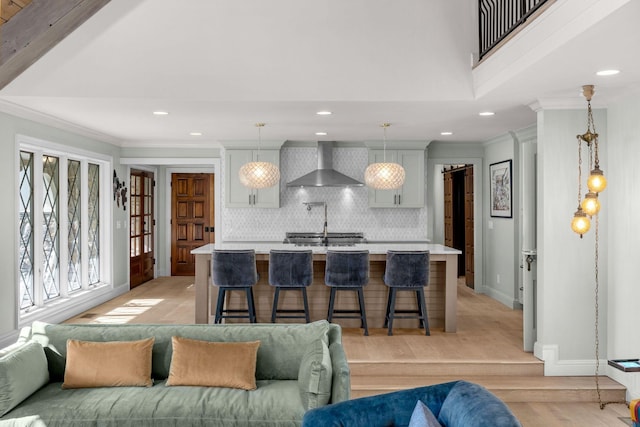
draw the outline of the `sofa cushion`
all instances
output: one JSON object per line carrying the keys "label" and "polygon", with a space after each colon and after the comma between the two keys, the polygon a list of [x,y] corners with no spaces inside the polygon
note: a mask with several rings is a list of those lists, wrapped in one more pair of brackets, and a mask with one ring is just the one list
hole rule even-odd
{"label": "sofa cushion", "polygon": [[152,383],[151,375],[152,353],[154,338],[143,339],[145,340],[127,341],[95,342],[69,339],[67,343],[67,354],[63,388],[105,387],[134,386],[150,387]]}
{"label": "sofa cushion", "polygon": [[61,383],[51,383],[38,391],[2,419],[17,418],[37,413],[49,427],[90,426],[113,427],[166,427],[189,426],[226,427],[272,427],[276,426],[289,427],[299,426],[304,413],[296,380],[278,381],[258,381],[256,390],[250,391],[228,388],[206,387],[167,387],[164,381],[157,382],[150,388],[125,387],[113,388],[91,388],[60,390]]}
{"label": "sofa cushion", "polygon": [[4,415],[30,395],[49,382],[49,373],[47,367],[47,360],[42,346],[37,343],[26,343],[10,353],[0,357],[0,416]]}
{"label": "sofa cushion", "polygon": [[33,321],[30,340],[42,343],[45,348],[52,381],[62,381],[64,376],[67,339],[76,339],[90,341],[138,340],[154,336],[152,377],[157,380],[168,378],[172,354],[171,337],[176,336],[207,341],[234,342],[261,341],[257,356],[256,380],[297,380],[299,366],[308,346],[319,338],[328,343],[329,324],[325,319],[307,324],[236,324],[214,325],[146,325],[128,324],[118,325],[78,324],[50,324]]}
{"label": "sofa cushion", "polygon": [[166,385],[171,386],[203,386],[236,388],[246,390],[256,390],[256,385],[255,375],[257,351],[261,341],[245,342],[235,342],[225,343],[196,340],[173,336],[172,340],[173,350],[169,375]]}
{"label": "sofa cushion", "polygon": [[[448,426],[485,427],[520,426],[519,422],[504,403],[482,386],[464,381],[458,381],[451,390],[444,401],[438,415],[438,419],[441,424]],[[481,412],[482,416],[478,416]]]}
{"label": "sofa cushion", "polygon": [[310,409],[319,407],[328,404],[331,395],[332,379],[332,365],[328,346],[321,340],[317,340],[310,346],[301,361],[298,377],[298,381],[301,395],[301,399],[305,409]]}
{"label": "sofa cushion", "polygon": [[45,423],[44,423],[39,416],[28,416],[20,418],[4,420],[0,420],[0,427],[47,427]]}
{"label": "sofa cushion", "polygon": [[442,427],[435,416],[431,411],[428,406],[423,403],[422,401],[418,400],[415,407],[409,422],[409,427]]}

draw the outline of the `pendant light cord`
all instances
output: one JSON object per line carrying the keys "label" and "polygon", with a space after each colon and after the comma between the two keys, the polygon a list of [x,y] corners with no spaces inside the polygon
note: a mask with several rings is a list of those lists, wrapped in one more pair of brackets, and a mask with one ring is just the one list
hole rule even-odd
{"label": "pendant light cord", "polygon": [[601,410],[604,410],[607,405],[612,404],[622,404],[629,407],[628,403],[624,400],[612,401],[603,402],[601,392],[599,381],[599,266],[599,217],[597,214],[595,217],[595,357],[596,361],[595,374],[596,389],[599,406]]}

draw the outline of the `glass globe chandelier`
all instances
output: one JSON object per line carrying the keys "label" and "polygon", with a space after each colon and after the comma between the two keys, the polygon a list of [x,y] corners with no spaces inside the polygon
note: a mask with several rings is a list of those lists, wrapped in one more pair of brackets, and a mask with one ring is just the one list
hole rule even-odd
{"label": "glass globe chandelier", "polygon": [[390,124],[391,123],[384,123],[380,126],[383,127],[383,163],[373,163],[368,166],[365,171],[365,183],[370,187],[375,189],[384,190],[397,189],[403,185],[405,178],[405,170],[400,164],[391,162],[386,162],[386,131]]}
{"label": "glass globe chandelier", "polygon": [[[590,218],[598,214],[601,206],[597,195],[606,188],[607,182],[602,171],[599,166],[599,157],[598,134],[596,133],[590,100],[595,92],[593,85],[585,85],[583,88],[583,94],[587,100],[588,104],[587,115],[587,131],[583,134],[577,135],[578,145],[578,207],[572,220],[571,229],[582,237],[590,228]],[[587,180],[587,186],[589,190],[582,200],[582,143],[584,142],[588,149],[590,175]]]}
{"label": "glass globe chandelier", "polygon": [[239,178],[241,183],[245,186],[254,189],[260,189],[272,187],[278,183],[280,179],[280,172],[278,166],[272,163],[260,161],[261,128],[265,126],[265,123],[258,123],[255,125],[258,129],[258,147],[255,161],[244,164],[239,171]]}

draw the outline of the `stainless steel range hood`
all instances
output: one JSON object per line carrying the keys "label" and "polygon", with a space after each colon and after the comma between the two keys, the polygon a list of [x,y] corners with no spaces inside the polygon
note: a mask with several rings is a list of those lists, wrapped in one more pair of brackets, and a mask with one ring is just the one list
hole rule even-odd
{"label": "stainless steel range hood", "polygon": [[333,169],[333,142],[329,141],[318,141],[318,168],[311,172],[288,183],[286,187],[314,186],[312,187],[340,187],[363,186],[364,184]]}

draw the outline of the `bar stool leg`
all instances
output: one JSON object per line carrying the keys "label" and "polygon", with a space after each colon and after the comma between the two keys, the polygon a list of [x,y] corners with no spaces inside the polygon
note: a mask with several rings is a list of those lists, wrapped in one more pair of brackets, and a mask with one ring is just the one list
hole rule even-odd
{"label": "bar stool leg", "polygon": [[246,290],[246,291],[249,315],[250,323],[256,323],[256,314],[253,295],[252,288],[248,287],[244,289]]}
{"label": "bar stool leg", "polygon": [[271,323],[275,323],[276,319],[277,309],[279,297],[279,293],[280,289],[279,287],[275,287],[275,291],[274,296],[273,305],[271,317]]}
{"label": "bar stool leg", "polygon": [[419,326],[420,328],[424,328],[424,317],[423,319],[422,314],[423,306],[422,308],[423,301],[421,297],[420,289],[416,289],[417,312],[419,316]]}
{"label": "bar stool leg", "polygon": [[327,319],[330,323],[332,322],[334,307],[336,293],[336,289],[335,287],[331,287],[330,292],[330,297],[328,311]]}
{"label": "bar stool leg", "polygon": [[216,307],[216,311],[214,319],[214,324],[217,324],[221,323],[222,317],[222,311],[224,306],[225,290],[224,288],[220,287],[218,291],[218,297]]}
{"label": "bar stool leg", "polygon": [[303,302],[304,306],[305,316],[306,323],[310,323],[310,318],[308,302],[306,287],[302,287],[301,290],[302,290]]}
{"label": "bar stool leg", "polygon": [[392,287],[390,288],[390,292],[389,301],[390,311],[388,315],[388,336],[392,336],[393,334],[392,330],[393,326],[393,321],[395,314],[396,293],[397,289]]}
{"label": "bar stool leg", "polygon": [[363,288],[361,287],[357,289],[360,308],[361,318],[362,327],[364,328],[364,335],[367,336],[369,335],[366,317],[365,305],[363,292]]}
{"label": "bar stool leg", "polygon": [[425,328],[425,335],[430,336],[430,331],[427,312],[426,305],[426,301],[425,297],[424,288],[420,288],[418,291],[420,295],[421,301],[421,315],[423,319]]}
{"label": "bar stool leg", "polygon": [[393,288],[389,287],[388,292],[387,302],[384,323],[383,327],[386,328],[388,327],[389,316],[391,305],[391,293],[392,289]]}

